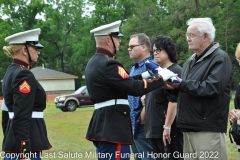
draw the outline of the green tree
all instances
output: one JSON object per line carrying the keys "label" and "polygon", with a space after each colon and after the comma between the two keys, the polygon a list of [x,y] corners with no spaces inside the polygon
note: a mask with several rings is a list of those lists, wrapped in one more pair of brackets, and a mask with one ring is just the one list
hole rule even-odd
{"label": "green tree", "polygon": [[[0,45],[2,46],[6,46],[8,45],[4,40],[6,37],[17,32],[18,32],[34,28],[36,23],[39,21],[36,17],[38,14],[42,12],[45,5],[42,0],[36,0],[32,1],[24,0],[7,0],[9,1],[0,0],[0,14],[2,18],[1,20],[0,18],[0,40],[1,38]],[[3,79],[3,77],[7,69],[8,65],[12,62],[12,58],[8,57],[1,50],[0,59],[1,59],[0,74],[1,79]],[[0,93],[3,92],[1,88]]]}
{"label": "green tree", "polygon": [[122,41],[121,48],[122,48],[121,52],[117,53],[121,56],[119,56],[119,60],[122,61],[126,69],[129,70],[133,62],[129,58],[129,54],[125,54],[128,53],[127,48],[130,38],[131,35],[139,33],[144,33],[150,37],[150,39],[155,36],[164,34],[167,30],[166,15],[167,14],[166,10],[162,4],[163,3],[158,4],[156,0],[147,0],[145,1],[134,1],[132,8],[134,14],[128,17],[128,18],[123,24],[122,29],[125,36]]}
{"label": "green tree", "polygon": [[32,29],[36,26],[34,25],[40,20],[35,17],[43,12],[43,9],[46,5],[43,0],[10,0],[6,1],[4,0],[0,0],[2,14],[6,16],[5,22],[11,24],[12,33]]}
{"label": "green tree", "polygon": [[[93,28],[106,24],[119,20],[122,20],[124,25],[128,18],[133,14],[134,14],[134,7],[136,2],[133,0],[124,1],[120,0],[110,0],[112,1],[106,0],[90,0],[91,3],[95,5],[95,10],[94,10],[91,15],[93,24]],[[121,47],[120,45],[120,50],[117,54],[116,56],[118,61],[123,62],[121,63],[126,64],[124,63],[130,59],[128,57],[126,60],[127,50],[126,45],[122,45],[125,44],[125,38],[126,40],[129,36],[130,35],[126,35],[123,31],[124,37],[120,40],[122,40]]]}
{"label": "green tree", "polygon": [[[4,39],[7,36],[17,32],[35,28],[41,28],[40,41],[45,47],[41,52],[40,58],[34,66],[45,64],[46,67],[76,75],[80,78],[76,81],[77,87],[84,84],[82,77],[87,63],[95,51],[95,44],[94,37],[90,30],[101,25],[113,22],[119,20],[123,21],[121,29],[124,35],[121,43],[120,50],[117,54],[117,60],[123,63],[126,69],[130,69],[132,62],[129,58],[127,48],[130,36],[134,34],[142,32],[147,34],[151,38],[158,35],[168,35],[173,39],[177,47],[178,58],[178,62],[181,66],[193,52],[188,50],[185,34],[187,28],[186,21],[192,17],[211,17],[216,28],[216,42],[220,43],[222,49],[228,53],[234,64],[233,75],[233,87],[239,82],[239,68],[234,55],[236,46],[239,42],[239,18],[240,11],[238,8],[240,1],[232,0],[161,0],[147,0],[143,1],[127,0],[90,0],[86,1],[64,0],[0,0],[0,15],[6,19],[0,19],[0,38]],[[0,53],[2,62],[0,68],[0,76],[3,76],[5,71],[12,59]],[[94,6],[96,9],[89,13],[89,6]],[[3,46],[8,44],[4,41],[0,41]]]}
{"label": "green tree", "polygon": [[[9,35],[10,35],[10,31],[9,29],[11,26],[9,24],[2,20],[0,20],[0,37],[1,41],[0,42],[0,46],[5,46],[9,45],[3,40]],[[6,72],[8,65],[12,62],[12,58],[9,57],[1,51],[0,54],[1,63],[0,68],[0,74],[1,80],[2,80]],[[3,95],[1,94],[2,92],[2,85],[0,85],[0,95]]]}
{"label": "green tree", "polygon": [[217,23],[221,25],[217,25],[217,40],[219,40],[222,45],[222,47],[228,54],[232,60],[233,66],[232,84],[232,88],[233,88],[239,83],[240,79],[239,72],[240,72],[240,68],[238,63],[235,59],[235,52],[237,44],[240,43],[238,33],[239,35],[240,30],[239,26],[240,22],[240,16],[239,18],[240,11],[238,8],[240,4],[240,1],[235,1],[224,0],[222,3],[221,8],[218,13],[222,18],[220,19],[216,19]]}
{"label": "green tree", "polygon": [[83,12],[82,9],[83,5],[81,1],[65,0],[60,1],[48,0],[48,7],[44,7],[44,21],[39,22],[39,26],[41,26],[42,32],[43,34],[41,35],[45,46],[44,53],[42,54],[42,58],[45,62],[48,67],[52,68],[56,68],[63,72],[73,73],[72,71],[73,67],[71,66],[72,62],[73,49],[72,46],[73,44],[77,44],[81,42],[78,34],[79,29],[82,24],[81,16]]}

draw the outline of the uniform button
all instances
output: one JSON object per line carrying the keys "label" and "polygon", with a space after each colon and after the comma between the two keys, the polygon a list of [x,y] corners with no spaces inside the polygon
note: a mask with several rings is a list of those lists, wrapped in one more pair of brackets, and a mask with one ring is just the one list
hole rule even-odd
{"label": "uniform button", "polygon": [[123,113],[126,114],[126,112]]}
{"label": "uniform button", "polygon": [[22,150],[25,152],[26,150],[27,149]]}
{"label": "uniform button", "polygon": [[25,142],[21,143],[24,145],[25,145]]}

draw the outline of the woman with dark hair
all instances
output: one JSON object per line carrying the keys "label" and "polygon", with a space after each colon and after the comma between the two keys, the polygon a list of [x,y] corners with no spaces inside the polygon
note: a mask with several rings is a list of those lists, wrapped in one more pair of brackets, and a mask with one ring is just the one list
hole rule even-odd
{"label": "woman with dark hair", "polygon": [[[177,110],[177,104],[178,90],[176,89],[171,90],[162,88],[159,88],[145,95],[146,98],[142,97],[142,101],[145,106],[146,110],[145,123],[145,132],[146,138],[151,139],[152,144],[154,153],[154,157],[158,160],[162,160],[163,158],[176,159],[182,159],[176,156],[182,154],[183,150],[183,138],[182,134],[178,128],[176,127],[176,123],[175,119]],[[175,45],[170,37],[166,36],[158,36],[152,39],[152,47],[153,51],[154,59],[159,65],[172,71],[178,74],[178,77],[180,77],[182,68],[177,64],[177,60],[176,49]]]}

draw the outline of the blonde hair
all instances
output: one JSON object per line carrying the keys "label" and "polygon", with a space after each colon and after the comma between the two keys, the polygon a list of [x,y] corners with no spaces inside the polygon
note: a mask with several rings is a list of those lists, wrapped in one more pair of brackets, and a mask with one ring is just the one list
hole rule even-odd
{"label": "blonde hair", "polygon": [[8,56],[11,57],[15,57],[13,56],[17,55],[24,45],[12,45],[8,46],[4,46],[3,49],[4,53]]}
{"label": "blonde hair", "polygon": [[238,58],[240,58],[240,43],[239,43],[236,49],[235,56]]}

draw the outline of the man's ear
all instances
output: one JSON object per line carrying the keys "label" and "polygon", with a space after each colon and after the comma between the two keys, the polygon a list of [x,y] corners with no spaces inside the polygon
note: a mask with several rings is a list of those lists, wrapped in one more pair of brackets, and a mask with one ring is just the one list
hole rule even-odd
{"label": "man's ear", "polygon": [[144,51],[148,50],[147,49],[146,45],[144,44],[142,45],[140,46],[142,46]]}
{"label": "man's ear", "polygon": [[204,39],[209,39],[209,37],[207,33],[204,33],[203,37],[204,35]]}
{"label": "man's ear", "polygon": [[110,37],[106,37],[108,38],[105,38],[105,42],[109,47],[111,45],[111,41]]}

